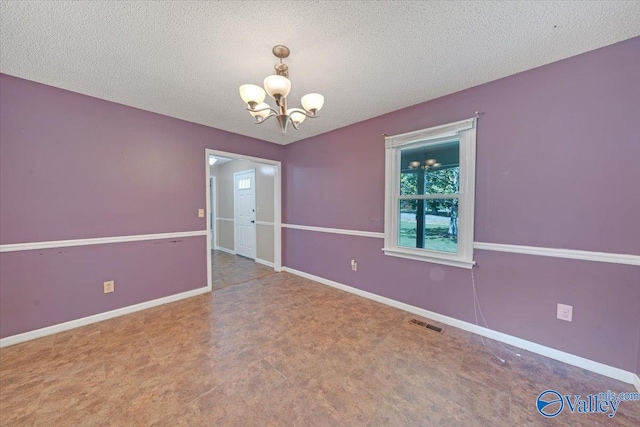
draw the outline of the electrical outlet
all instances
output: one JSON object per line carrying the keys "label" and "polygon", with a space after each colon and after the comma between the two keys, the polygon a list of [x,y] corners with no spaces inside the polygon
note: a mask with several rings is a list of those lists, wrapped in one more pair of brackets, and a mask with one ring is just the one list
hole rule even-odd
{"label": "electrical outlet", "polygon": [[351,260],[351,267],[352,271],[357,271],[357,262],[355,260]]}
{"label": "electrical outlet", "polygon": [[113,280],[111,281],[107,281],[103,283],[104,293],[110,293],[114,292],[115,288],[115,285]]}
{"label": "electrical outlet", "polygon": [[203,209],[198,209],[198,217],[200,218],[204,218],[205,214],[205,210]]}
{"label": "electrical outlet", "polygon": [[572,311],[573,307],[570,305],[561,304],[557,304],[557,318],[561,320],[566,320],[564,321],[572,322]]}

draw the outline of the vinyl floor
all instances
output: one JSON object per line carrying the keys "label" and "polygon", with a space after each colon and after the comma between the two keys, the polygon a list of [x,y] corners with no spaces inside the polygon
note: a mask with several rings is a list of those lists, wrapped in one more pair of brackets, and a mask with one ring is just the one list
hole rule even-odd
{"label": "vinyl floor", "polygon": [[484,348],[478,336],[446,326],[441,334],[413,324],[414,315],[286,273],[268,274],[247,280],[243,273],[234,286],[224,286],[206,294],[17,345],[0,349],[0,426],[466,426],[585,425],[640,425],[640,402],[622,402],[614,419],[602,414],[572,414],[566,409],[554,419],[545,419],[536,411],[536,399],[541,390],[552,389],[581,396],[604,391],[634,391],[633,386],[524,351],[519,359],[489,340],[487,346],[506,360],[503,365]]}

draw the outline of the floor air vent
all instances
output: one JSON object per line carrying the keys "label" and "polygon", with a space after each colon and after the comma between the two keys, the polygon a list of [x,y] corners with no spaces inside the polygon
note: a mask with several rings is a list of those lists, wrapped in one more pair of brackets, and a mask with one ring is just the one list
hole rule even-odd
{"label": "floor air vent", "polygon": [[432,330],[439,333],[442,333],[443,329],[441,327],[435,326],[419,320],[415,319],[411,319],[411,323],[424,328]]}
{"label": "floor air vent", "polygon": [[435,326],[427,323],[426,328],[434,331],[439,333],[442,332],[443,329],[440,327]]}

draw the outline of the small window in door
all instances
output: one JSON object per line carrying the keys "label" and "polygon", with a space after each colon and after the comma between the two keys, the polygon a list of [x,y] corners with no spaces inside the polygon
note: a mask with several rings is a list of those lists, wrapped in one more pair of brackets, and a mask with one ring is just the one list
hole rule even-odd
{"label": "small window in door", "polygon": [[238,189],[241,190],[246,189],[250,189],[251,187],[251,179],[249,178],[243,178],[238,180]]}

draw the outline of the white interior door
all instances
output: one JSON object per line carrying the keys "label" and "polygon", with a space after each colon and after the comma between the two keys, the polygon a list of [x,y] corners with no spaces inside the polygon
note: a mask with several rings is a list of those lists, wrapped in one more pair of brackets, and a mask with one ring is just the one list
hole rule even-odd
{"label": "white interior door", "polygon": [[237,254],[248,258],[255,259],[256,238],[255,221],[255,170],[251,170],[234,173],[234,180],[235,232],[235,250]]}

